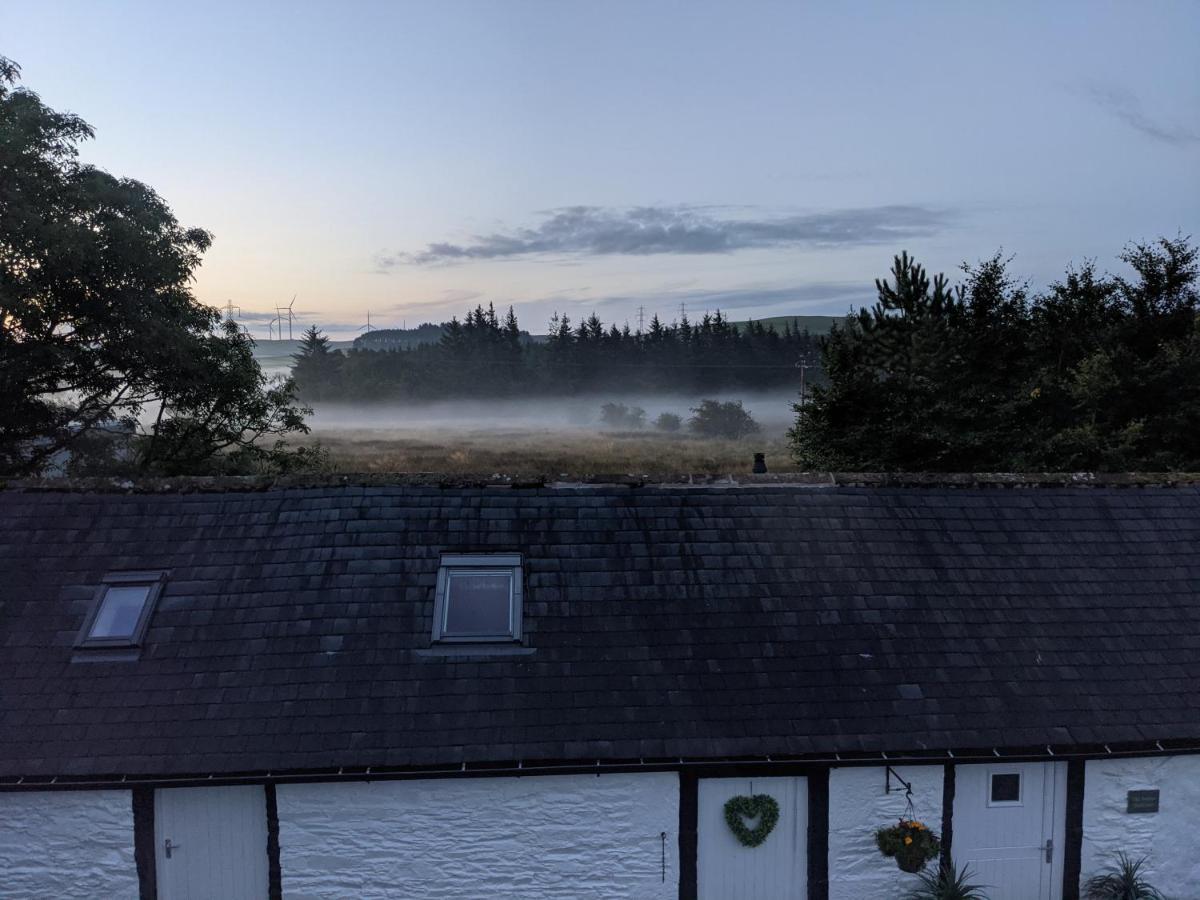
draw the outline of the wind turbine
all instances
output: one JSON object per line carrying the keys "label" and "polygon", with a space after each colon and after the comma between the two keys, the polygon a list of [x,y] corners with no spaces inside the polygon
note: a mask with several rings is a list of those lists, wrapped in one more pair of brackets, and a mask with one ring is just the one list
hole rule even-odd
{"label": "wind turbine", "polygon": [[366,325],[362,326],[357,329],[359,331],[365,330],[368,334],[374,329],[371,323],[370,315],[370,311],[368,309],[366,316],[367,320]]}
{"label": "wind turbine", "polygon": [[277,317],[279,324],[279,329],[280,339],[282,339],[282,323],[283,314],[286,310],[289,335],[289,340],[293,340],[293,334],[292,327],[294,319],[293,307],[297,295],[294,295],[292,299],[288,305],[284,307],[276,307]]}

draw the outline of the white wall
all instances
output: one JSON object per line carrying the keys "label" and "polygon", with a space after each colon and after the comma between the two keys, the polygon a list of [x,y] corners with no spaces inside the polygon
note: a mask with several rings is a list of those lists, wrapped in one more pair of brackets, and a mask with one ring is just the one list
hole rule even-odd
{"label": "white wall", "polygon": [[[1122,850],[1134,858],[1148,856],[1146,872],[1148,880],[1164,894],[1182,900],[1200,899],[1200,755],[1152,758],[1095,760],[1086,762],[1081,871],[1084,881],[1115,861],[1116,852]],[[1160,812],[1153,814],[1131,814],[1126,812],[1128,790],[1158,789],[1160,793]]]}
{"label": "white wall", "polygon": [[[282,785],[277,788],[283,892],[288,899],[418,897],[433,900],[491,898],[676,898],[678,890],[678,777],[673,773],[579,775]],[[661,832],[666,831],[666,874],[663,882]]]}
{"label": "white wall", "polygon": [[52,898],[66,900],[101,897],[118,899],[138,897],[138,881],[134,856],[133,818],[130,791],[0,792],[0,895],[7,900],[22,898]]}
{"label": "white wall", "polygon": [[[874,838],[875,828],[895,823],[906,812],[905,788],[892,778],[893,793],[885,793],[886,769],[881,766],[831,769],[829,788],[829,900],[893,900],[916,884],[916,876],[901,872],[894,859],[885,858],[878,850]],[[894,771],[913,786],[913,801],[916,817],[936,832],[941,832],[943,788],[943,767],[939,765],[894,767]]]}

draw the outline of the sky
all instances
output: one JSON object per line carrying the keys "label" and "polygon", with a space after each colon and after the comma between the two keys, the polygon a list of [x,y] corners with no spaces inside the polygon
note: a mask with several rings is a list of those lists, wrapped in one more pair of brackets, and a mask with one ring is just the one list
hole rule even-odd
{"label": "sky", "polygon": [[500,2],[78,2],[0,0],[0,53],[22,65],[22,82],[53,108],[78,113],[97,129],[80,158],[155,187],[182,222],[215,235],[194,283],[198,299],[217,307],[231,301],[257,337],[276,306],[296,298],[297,326],[314,322],[336,337],[351,337],[370,318],[376,328],[443,320],[479,303],[514,306],[523,327],[537,334],[554,312],[637,325],[639,308],[668,320],[720,308],[735,319],[790,314],[839,314],[874,299],[873,279],[886,274],[894,255],[906,249],[936,273],[1004,251],[1016,274],[1042,287],[1085,259],[1120,272],[1117,256],[1128,242],[1200,231],[1200,2],[851,2]]}

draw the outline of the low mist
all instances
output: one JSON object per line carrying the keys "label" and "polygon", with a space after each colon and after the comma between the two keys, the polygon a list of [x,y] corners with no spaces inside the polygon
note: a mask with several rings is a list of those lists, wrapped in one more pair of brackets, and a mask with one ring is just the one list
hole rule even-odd
{"label": "low mist", "polygon": [[417,405],[392,403],[350,404],[339,402],[316,402],[310,422],[315,436],[345,430],[378,430],[412,432],[439,430],[494,431],[508,433],[526,430],[606,430],[601,421],[601,405],[612,402],[645,409],[647,422],[645,431],[652,432],[654,419],[664,411],[682,416],[685,423],[701,399],[739,400],[765,431],[778,433],[791,426],[795,417],[792,407],[797,398],[795,391],[759,392],[714,392],[703,396],[669,395],[629,395],[599,394],[566,398],[548,398],[477,400],[449,400]]}

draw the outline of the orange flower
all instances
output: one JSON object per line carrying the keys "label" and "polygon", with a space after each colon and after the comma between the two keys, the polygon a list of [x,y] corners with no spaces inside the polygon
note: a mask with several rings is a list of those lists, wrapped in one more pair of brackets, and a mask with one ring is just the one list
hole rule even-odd
{"label": "orange flower", "polygon": [[905,836],[904,841],[905,845],[911,845],[913,841],[912,837],[910,836]]}

